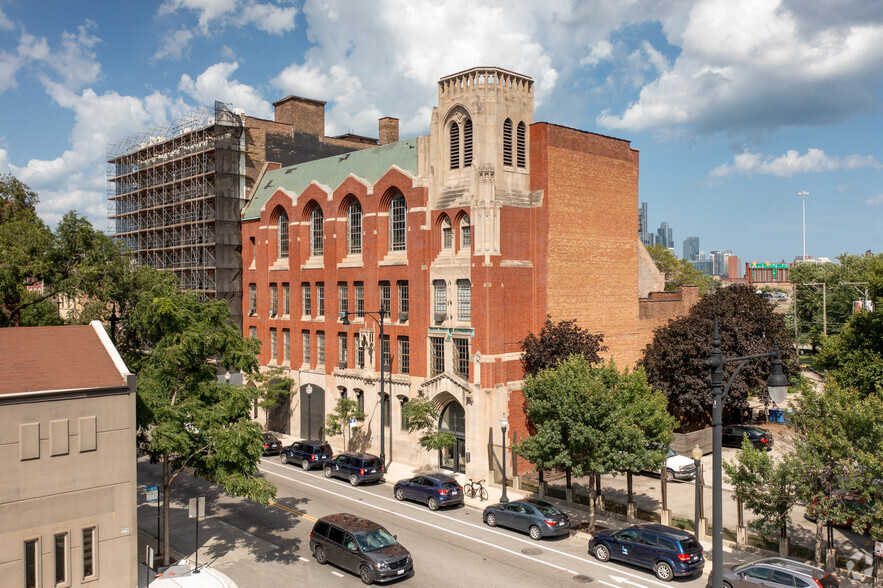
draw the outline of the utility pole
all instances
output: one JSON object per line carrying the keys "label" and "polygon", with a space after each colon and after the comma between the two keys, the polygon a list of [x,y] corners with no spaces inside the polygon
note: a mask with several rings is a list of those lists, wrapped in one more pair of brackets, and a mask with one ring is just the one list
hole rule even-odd
{"label": "utility pole", "polygon": [[[868,292],[868,282],[839,282],[839,285],[853,286],[858,293],[862,296],[862,312],[866,311],[868,307],[868,299],[869,301]],[[864,290],[861,289],[857,286],[864,286]]]}
{"label": "utility pole", "polygon": [[802,205],[803,227],[803,254],[802,261],[805,262],[806,260],[806,245],[805,214],[805,197],[810,193],[806,191],[802,191],[797,194],[802,197]]}

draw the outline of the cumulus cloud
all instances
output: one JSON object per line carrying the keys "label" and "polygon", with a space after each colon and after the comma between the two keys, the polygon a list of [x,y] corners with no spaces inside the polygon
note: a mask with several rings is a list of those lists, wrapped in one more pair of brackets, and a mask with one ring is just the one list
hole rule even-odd
{"label": "cumulus cloud", "polygon": [[601,39],[592,45],[590,49],[589,54],[580,59],[580,65],[589,66],[589,67],[594,66],[610,58],[613,53],[613,46],[608,39]]}
{"label": "cumulus cloud", "polygon": [[849,155],[844,157],[828,156],[822,149],[810,148],[805,154],[801,155],[795,150],[789,150],[783,155],[777,157],[758,153],[753,153],[747,150],[734,156],[733,163],[725,163],[711,170],[708,175],[709,180],[719,180],[727,178],[736,173],[749,176],[754,175],[770,175],[778,177],[791,177],[797,174],[843,170],[849,170],[869,167],[879,169],[883,167],[873,156]]}
{"label": "cumulus cloud", "polygon": [[870,198],[865,200],[865,204],[869,206],[883,206],[883,193],[882,193]]}
{"label": "cumulus cloud", "polygon": [[265,118],[272,116],[273,110],[271,104],[262,98],[259,92],[254,88],[230,78],[240,65],[236,62],[221,62],[209,67],[194,80],[187,74],[182,75],[178,85],[178,89],[195,99],[198,104],[207,106],[213,104],[216,100],[231,104],[237,108],[243,108],[248,115]]}
{"label": "cumulus cloud", "polygon": [[242,16],[243,24],[248,23],[253,23],[258,29],[271,34],[278,35],[295,30],[295,18],[297,14],[297,9],[293,6],[283,6],[271,4],[264,4],[256,3],[246,5],[242,10]]}
{"label": "cumulus cloud", "polygon": [[63,32],[61,41],[57,48],[53,49],[47,39],[23,32],[19,38],[19,42],[14,52],[0,51],[0,92],[17,87],[16,75],[22,68],[31,67],[38,77],[55,81],[60,80],[65,87],[75,90],[92,83],[101,76],[101,66],[97,61],[93,47],[100,42],[99,38],[90,33],[96,26],[94,22],[87,20],[84,25],[79,26],[75,33]]}
{"label": "cumulus cloud", "polygon": [[158,10],[159,16],[174,14],[180,10],[187,10],[197,14],[200,29],[204,31],[208,30],[210,24],[218,20],[235,11],[236,7],[236,0],[165,0]]}
{"label": "cumulus cloud", "polygon": [[190,44],[195,35],[192,31],[186,28],[182,28],[175,30],[169,31],[164,35],[159,48],[150,59],[153,61],[157,61],[161,59],[169,59],[177,61],[189,53]]}

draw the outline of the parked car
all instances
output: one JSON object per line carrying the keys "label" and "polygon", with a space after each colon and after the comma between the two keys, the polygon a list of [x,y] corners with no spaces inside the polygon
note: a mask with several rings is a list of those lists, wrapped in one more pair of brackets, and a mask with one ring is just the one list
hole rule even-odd
{"label": "parked car", "polygon": [[300,464],[305,471],[309,471],[313,466],[322,467],[333,458],[333,453],[330,445],[323,441],[313,440],[293,442],[291,445],[282,449],[280,459],[283,464],[291,463]]}
{"label": "parked car", "polygon": [[413,560],[408,550],[396,541],[396,537],[379,524],[351,514],[340,513],[321,517],[317,520],[310,534],[310,549],[317,562],[321,564],[331,563],[350,572],[358,573],[363,583],[383,582],[406,576],[413,572]]}
{"label": "parked car", "polygon": [[462,486],[453,478],[445,474],[439,473],[429,473],[400,481],[395,484],[393,492],[396,499],[401,500],[409,499],[424,503],[433,511],[437,510],[442,506],[464,504],[464,494]]}
{"label": "parked car", "polygon": [[263,455],[266,456],[279,454],[281,450],[281,443],[275,435],[271,433],[265,432],[263,435]]}
{"label": "parked car", "polygon": [[773,434],[762,428],[751,425],[730,425],[722,428],[722,446],[729,447],[741,448],[743,439],[747,437],[752,444],[757,449],[763,449],[770,450],[774,444]]}
{"label": "parked car", "polygon": [[674,577],[701,574],[705,563],[702,546],[692,534],[680,529],[658,524],[640,524],[620,530],[607,530],[596,533],[591,537],[587,551],[603,562],[613,559],[652,569],[659,580],[668,581]]}
{"label": "parked car", "polygon": [[[837,578],[820,568],[785,558],[771,557],[758,560],[754,562],[734,566],[731,570],[725,570],[723,574],[723,588],[757,588],[761,586],[784,586],[804,588],[836,588],[840,585]],[[710,576],[708,586],[712,586]]]}
{"label": "parked car", "polygon": [[[836,489],[831,494],[830,512],[835,513],[839,516],[832,516],[834,526],[843,527],[851,529],[856,517],[866,513],[869,508],[864,498],[860,496],[842,489]],[[820,508],[818,498],[815,498],[806,508],[804,517],[811,521],[816,521]],[[861,529],[852,529],[865,535],[870,531],[870,524]]]}
{"label": "parked car", "polygon": [[564,535],[568,535],[570,531],[570,521],[569,516],[550,503],[535,499],[526,499],[493,505],[486,507],[483,514],[483,522],[492,527],[501,526],[527,532],[532,539],[538,540],[544,537]]}
{"label": "parked car", "polygon": [[378,481],[384,477],[384,466],[378,456],[365,453],[341,453],[332,460],[326,463],[324,467],[324,474],[326,478],[336,477],[348,480],[354,487],[363,482]]}

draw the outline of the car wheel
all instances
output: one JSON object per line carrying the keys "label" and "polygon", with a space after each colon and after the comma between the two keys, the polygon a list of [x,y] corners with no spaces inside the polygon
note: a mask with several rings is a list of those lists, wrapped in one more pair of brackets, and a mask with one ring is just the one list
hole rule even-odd
{"label": "car wheel", "polygon": [[327,564],[327,556],[323,547],[317,546],[314,552],[314,556],[317,562],[321,565]]}
{"label": "car wheel", "polygon": [[529,529],[529,534],[531,539],[535,540],[539,540],[543,537],[540,529],[537,525],[532,525]]}
{"label": "car wheel", "polygon": [[350,476],[349,480],[352,486],[358,486],[359,482],[359,477],[354,474]]}
{"label": "car wheel", "polygon": [[673,481],[675,478],[674,471],[670,469],[666,469],[666,480],[669,481]]}
{"label": "car wheel", "polygon": [[404,493],[402,488],[396,488],[394,492],[395,498],[400,501],[404,501]]}
{"label": "car wheel", "polygon": [[723,588],[733,588],[733,587],[729,582],[725,581],[723,581]]}
{"label": "car wheel", "polygon": [[373,584],[373,574],[371,570],[368,566],[360,566],[360,577],[361,581],[365,584]]}
{"label": "car wheel", "polygon": [[670,581],[673,577],[673,572],[671,567],[668,563],[664,562],[658,562],[654,568],[655,573],[657,578],[663,581]]}
{"label": "car wheel", "polygon": [[302,469],[305,471],[309,471],[310,469],[310,464],[309,460],[306,460],[306,459],[302,461]]}
{"label": "car wheel", "polygon": [[495,527],[497,524],[495,515],[492,513],[488,513],[485,519],[486,524],[491,527]]}
{"label": "car wheel", "polygon": [[286,454],[285,453],[281,453],[280,456],[280,460],[282,464],[287,464],[288,462],[288,458]]}
{"label": "car wheel", "polygon": [[430,497],[427,502],[427,505],[430,510],[435,511],[439,509],[439,503],[436,497]]}
{"label": "car wheel", "polygon": [[331,477],[332,479],[332,472],[331,468],[325,468],[324,471],[325,477],[330,479]]}
{"label": "car wheel", "polygon": [[602,543],[596,546],[594,554],[597,560],[602,562],[606,562],[610,560],[610,554],[609,550],[606,545]]}

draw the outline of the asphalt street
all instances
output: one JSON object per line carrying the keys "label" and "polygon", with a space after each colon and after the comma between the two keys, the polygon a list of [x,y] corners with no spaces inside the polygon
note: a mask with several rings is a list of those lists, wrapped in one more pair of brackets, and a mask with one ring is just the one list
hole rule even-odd
{"label": "asphalt street", "polygon": [[[173,488],[172,544],[184,555],[192,557],[196,539],[196,521],[187,518],[186,504],[189,497],[206,496],[206,520],[200,523],[199,565],[209,564],[225,573],[242,587],[261,586],[361,586],[359,577],[330,565],[322,566],[314,561],[309,548],[309,533],[317,517],[344,511],[368,518],[385,526],[414,555],[415,575],[389,584],[395,586],[429,586],[472,585],[490,587],[528,587],[590,584],[609,588],[681,586],[705,586],[705,578],[676,579],[672,584],[657,581],[651,571],[618,563],[601,563],[586,555],[587,542],[585,534],[534,541],[524,534],[483,524],[481,510],[464,505],[433,512],[418,503],[396,501],[392,494],[392,484],[379,483],[353,487],[344,481],[324,478],[321,472],[307,472],[265,457],[259,469],[278,487],[277,502],[269,508],[231,497],[204,481],[183,473]],[[143,503],[143,490],[139,494],[139,528],[155,531],[156,506]],[[160,470],[143,459],[139,463],[139,482],[142,486],[158,483]]]}

